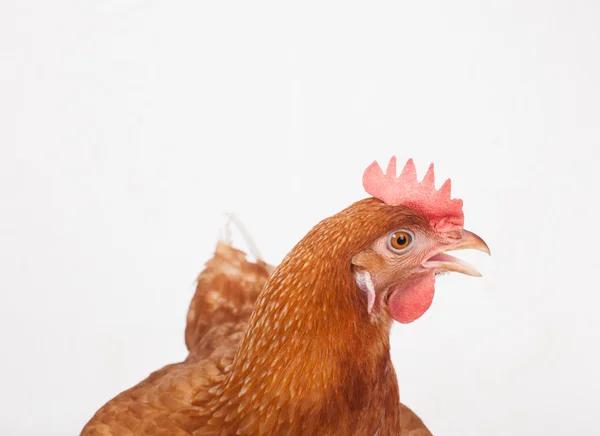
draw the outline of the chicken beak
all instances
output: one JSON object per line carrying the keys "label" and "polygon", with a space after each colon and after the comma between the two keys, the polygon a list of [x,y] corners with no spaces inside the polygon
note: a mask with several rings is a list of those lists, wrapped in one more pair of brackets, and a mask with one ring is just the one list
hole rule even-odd
{"label": "chicken beak", "polygon": [[478,277],[482,276],[478,270],[468,263],[446,253],[447,251],[451,251],[467,249],[473,249],[484,252],[491,256],[490,249],[482,238],[475,234],[467,230],[463,230],[462,237],[444,245],[443,250],[435,254],[429,258],[423,263],[423,267],[435,270],[435,272],[442,272],[451,271],[473,276]]}
{"label": "chicken beak", "polygon": [[473,249],[486,253],[491,256],[491,252],[485,241],[480,237],[474,233],[467,230],[463,230],[462,238],[457,241],[450,250]]}

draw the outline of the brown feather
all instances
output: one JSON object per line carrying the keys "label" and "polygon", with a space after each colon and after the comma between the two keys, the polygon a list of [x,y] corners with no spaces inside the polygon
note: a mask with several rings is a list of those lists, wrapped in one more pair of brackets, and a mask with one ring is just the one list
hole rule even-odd
{"label": "brown feather", "polygon": [[399,402],[398,386],[389,354],[389,316],[375,323],[368,317],[365,306],[348,270],[350,259],[377,236],[413,216],[401,208],[392,208],[369,198],[318,224],[290,253],[270,277],[272,267],[262,261],[248,262],[244,254],[225,243],[218,243],[215,254],[199,277],[197,290],[190,306],[185,338],[190,354],[184,362],[168,366],[156,372],[136,386],[120,394],[100,409],[83,430],[82,435],[161,435],[328,434],[342,435],[363,434],[420,436],[430,434],[419,418]]}

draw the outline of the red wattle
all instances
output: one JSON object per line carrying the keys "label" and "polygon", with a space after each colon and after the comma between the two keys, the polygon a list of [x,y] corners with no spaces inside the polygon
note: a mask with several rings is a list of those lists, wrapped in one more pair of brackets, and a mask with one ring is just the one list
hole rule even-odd
{"label": "red wattle", "polygon": [[431,305],[433,300],[434,294],[435,275],[432,273],[424,276],[412,282],[408,286],[403,286],[393,290],[388,300],[388,305],[392,318],[397,321],[404,324],[412,322],[422,316]]}

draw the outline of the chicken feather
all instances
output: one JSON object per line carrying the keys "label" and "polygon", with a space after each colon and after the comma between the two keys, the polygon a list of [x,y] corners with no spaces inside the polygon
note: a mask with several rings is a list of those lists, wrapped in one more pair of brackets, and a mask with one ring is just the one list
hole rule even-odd
{"label": "chicken feather", "polygon": [[[117,396],[100,409],[83,429],[81,436],[173,435],[179,436],[219,434],[208,429],[204,432],[195,431],[205,421],[209,411],[200,407],[213,398],[219,384],[231,366],[240,342],[247,330],[249,319],[257,299],[267,280],[275,268],[258,257],[254,263],[247,259],[246,253],[232,246],[227,235],[224,241],[218,241],[214,254],[198,277],[196,291],[188,309],[185,342],[190,354],[183,362],[169,365],[151,374],[148,378]],[[417,415],[404,405],[400,403],[402,418],[398,434],[404,436],[426,436],[431,434]],[[256,424],[252,416],[247,416],[238,434],[251,434]],[[259,434],[269,434],[269,429],[277,423],[266,422]]]}

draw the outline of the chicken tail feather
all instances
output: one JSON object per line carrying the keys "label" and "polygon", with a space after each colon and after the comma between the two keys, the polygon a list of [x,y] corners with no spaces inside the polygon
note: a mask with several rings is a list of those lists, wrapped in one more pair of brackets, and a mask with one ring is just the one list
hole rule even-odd
{"label": "chicken tail feather", "polygon": [[[217,244],[213,257],[206,262],[205,267],[198,277],[196,290],[189,307],[185,335],[186,346],[190,352],[189,360],[197,360],[209,354],[218,346],[224,335],[232,333],[233,329],[243,331],[249,319],[257,297],[264,286],[274,267],[263,261],[256,245],[239,219],[233,213],[227,213],[228,220],[221,234],[221,239]],[[243,237],[250,252],[255,261],[249,261],[245,252],[233,247],[232,243],[231,224],[235,225]]]}
{"label": "chicken tail feather", "polygon": [[241,234],[248,248],[250,253],[254,259],[258,261],[263,259],[261,254],[257,246],[244,225],[240,219],[232,212],[224,212],[228,220],[225,227],[225,241],[231,243],[231,224],[234,224]]}

